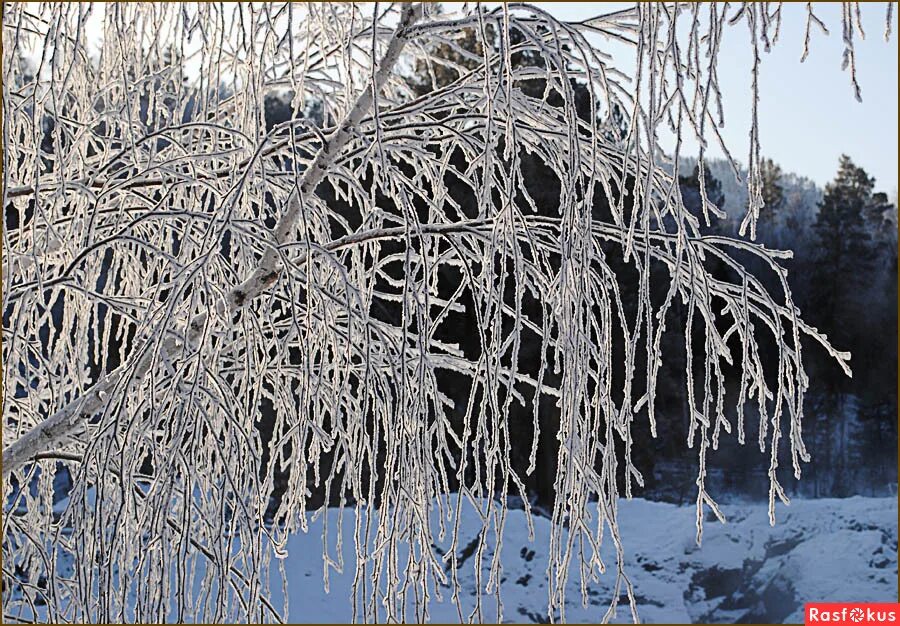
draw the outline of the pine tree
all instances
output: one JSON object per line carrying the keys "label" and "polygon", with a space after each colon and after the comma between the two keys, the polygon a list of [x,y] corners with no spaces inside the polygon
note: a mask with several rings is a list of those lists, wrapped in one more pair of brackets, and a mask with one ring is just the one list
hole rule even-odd
{"label": "pine tree", "polygon": [[889,260],[896,256],[893,251],[897,237],[897,210],[896,205],[889,201],[886,193],[876,192],[871,197],[864,210],[864,218],[871,235],[879,260]]}
{"label": "pine tree", "polygon": [[[866,226],[866,217],[870,207],[873,203],[872,196],[874,181],[863,169],[855,165],[848,156],[842,154],[836,179],[827,185],[814,228],[820,244],[820,252],[818,263],[821,277],[841,282],[849,286],[863,282],[865,271],[871,268],[872,258],[872,241]],[[831,290],[827,290],[828,298],[820,303],[825,306],[825,312],[831,313],[837,305],[836,300],[840,295]]]}
{"label": "pine tree", "polygon": [[782,183],[783,173],[779,165],[774,162],[771,158],[766,158],[762,160],[760,169],[762,181],[762,196],[765,204],[761,211],[760,218],[763,224],[773,225],[776,216],[784,201],[784,189]]}
{"label": "pine tree", "polygon": [[[702,205],[700,167],[697,163],[689,176],[679,176],[679,183],[686,208],[697,215],[702,214]],[[708,201],[720,209],[724,208],[725,198],[720,181],[711,173],[708,163],[703,162],[703,185]]]}
{"label": "pine tree", "polygon": [[[865,299],[858,297],[871,281],[875,257],[873,243],[866,219],[872,215],[874,179],[845,155],[841,155],[836,179],[827,185],[814,228],[819,247],[814,270],[810,317],[838,346],[858,345],[864,339],[859,336],[860,324],[853,322],[867,315]],[[835,460],[830,464],[834,471],[834,481],[831,487],[835,495],[846,495],[850,487],[848,475],[850,425],[848,400],[849,388],[847,382],[822,372],[823,392],[818,419],[824,421],[823,434],[828,447],[835,436]]]}

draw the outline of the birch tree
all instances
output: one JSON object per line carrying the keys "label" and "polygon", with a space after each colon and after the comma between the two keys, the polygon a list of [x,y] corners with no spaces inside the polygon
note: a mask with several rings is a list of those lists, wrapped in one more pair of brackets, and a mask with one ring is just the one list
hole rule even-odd
{"label": "birch tree", "polygon": [[[480,593],[500,594],[503,563],[483,555],[486,537],[502,538],[508,494],[528,497],[509,461],[512,438],[506,419],[514,402],[539,408],[551,406],[559,445],[547,609],[555,620],[565,620],[565,586],[572,561],[585,581],[613,575],[616,587],[605,620],[613,616],[621,592],[634,602],[617,525],[617,501],[643,482],[633,460],[632,424],[641,419],[656,429],[655,396],[668,310],[678,301],[689,310],[683,331],[690,447],[697,453],[697,541],[706,508],[723,518],[704,481],[707,455],[729,433],[768,454],[771,522],[783,471],[798,476],[810,453],[803,444],[804,349],[825,350],[849,376],[849,356],[804,321],[788,290],[783,260],[791,255],[753,242],[762,203],[756,82],[763,53],[778,41],[783,4],[641,4],[578,22],[563,22],[538,5],[467,6],[452,14],[427,4],[130,4],[6,3],[3,7],[3,570],[3,619],[61,622],[183,621],[283,621],[288,611],[271,594],[286,583],[277,563],[291,534],[305,530],[313,510],[307,485],[317,485],[356,511],[356,564],[329,558],[331,567],[356,567],[354,617],[365,621],[426,619],[435,583],[456,585],[458,510],[439,497],[454,488],[481,512],[482,534],[475,561]],[[720,145],[724,116],[717,64],[722,37],[743,37],[753,52],[748,198],[740,239],[707,234],[704,228],[724,214],[706,196],[700,167],[701,211],[686,210],[678,185],[683,141]],[[521,162],[527,153],[551,167],[561,183],[557,212],[536,205],[523,182]],[[857,96],[854,44],[863,35],[858,2],[842,5],[844,61]],[[413,92],[406,77],[416,62],[454,70],[454,80]],[[266,130],[263,99],[275,90],[290,93],[294,118]],[[477,318],[478,354],[462,350],[446,331],[463,311]],[[445,371],[468,380],[467,405],[456,408],[440,382]],[[783,287],[772,293],[744,265],[758,258]],[[536,373],[519,360],[523,341],[541,343]],[[572,84],[588,89],[592,115],[577,116]],[[446,191],[450,178],[469,187],[473,201],[464,206]],[[809,5],[805,46],[826,27]],[[65,501],[54,509],[55,478],[72,475]],[[666,277],[665,299],[650,298],[651,274]],[[257,427],[262,402],[274,413],[270,433]],[[603,563],[598,547],[605,541],[615,545],[616,563]],[[633,308],[622,304],[623,280],[640,296]],[[610,245],[621,252],[628,274],[606,259]],[[341,510],[321,510],[340,537]],[[278,472],[289,478],[278,500],[271,500]],[[598,194],[609,201],[608,216],[591,210]],[[452,549],[439,555],[433,543],[446,534]],[[452,407],[464,414],[461,431],[447,417]],[[776,360],[759,358],[765,342],[775,346]],[[672,150],[659,143],[665,128],[675,137]],[[29,74],[20,60],[30,53],[38,61]],[[480,604],[461,620],[484,620]],[[472,49],[459,45],[461,33],[477,41]],[[522,53],[541,63],[512,63]]]}

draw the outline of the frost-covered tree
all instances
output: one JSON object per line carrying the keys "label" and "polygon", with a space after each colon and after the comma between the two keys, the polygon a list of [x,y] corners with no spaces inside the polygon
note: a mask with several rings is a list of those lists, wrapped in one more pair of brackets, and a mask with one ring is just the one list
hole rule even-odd
{"label": "frost-covered tree", "polygon": [[[533,461],[540,428],[550,425],[558,445],[548,587],[548,613],[564,620],[566,580],[573,562],[585,581],[605,573],[599,543],[615,544],[613,614],[621,591],[633,600],[617,524],[617,500],[643,481],[633,462],[633,427],[641,420],[656,434],[656,393],[670,308],[684,307],[683,349],[688,438],[699,462],[696,490],[698,542],[706,506],[721,515],[705,483],[705,457],[728,432],[745,441],[745,407],[758,419],[758,446],[768,457],[771,520],[783,470],[798,475],[809,455],[802,438],[805,375],[801,338],[809,337],[849,373],[848,357],[802,319],[786,283],[781,253],[752,242],[762,200],[756,100],[761,54],[778,40],[784,5],[642,4],[572,24],[526,3],[441,14],[427,4],[133,4],[5,3],[3,7],[3,619],[53,621],[279,621],[288,611],[270,592],[284,584],[283,547],[317,509],[310,485],[357,512],[354,614],[359,620],[427,618],[429,598],[444,584],[456,593],[458,511],[442,496],[453,490],[480,510],[481,538],[473,560],[480,593],[500,593],[503,563],[484,552],[489,535],[502,541],[507,495],[523,494],[523,474],[511,463],[510,407],[533,406]],[[683,138],[719,143],[723,108],[716,60],[724,37],[743,36],[753,51],[748,203],[740,238],[703,234],[722,212],[709,201],[699,168],[700,210],[686,209],[678,184]],[[560,181],[553,211],[536,204],[522,172],[525,155],[541,161]],[[857,3],[843,9],[845,60],[856,92],[854,41],[862,32]],[[409,87],[415,63],[454,65],[438,85]],[[266,128],[265,98],[290,92],[291,118]],[[745,266],[754,257],[781,286],[769,291]],[[474,317],[466,350],[450,330],[465,314]],[[666,152],[657,140],[663,126],[675,130],[674,149]],[[463,402],[445,386],[447,371],[464,387]],[[34,76],[22,74],[22,54],[36,57]],[[588,115],[579,115],[575,86],[588,97]],[[447,191],[451,182],[469,188],[465,201]],[[323,507],[336,534],[344,517]],[[651,281],[663,280],[662,298],[651,298]],[[438,553],[435,539],[452,537],[449,551]],[[822,24],[808,5],[808,32]],[[787,446],[792,468],[777,464]],[[539,346],[525,362],[522,346]]]}

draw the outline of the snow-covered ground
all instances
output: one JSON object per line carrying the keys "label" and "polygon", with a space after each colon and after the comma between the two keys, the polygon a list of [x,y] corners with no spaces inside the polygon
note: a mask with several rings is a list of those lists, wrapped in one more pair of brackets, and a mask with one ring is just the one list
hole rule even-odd
{"label": "snow-covered ground", "polygon": [[[803,603],[811,601],[897,601],[897,499],[855,497],[846,499],[796,500],[788,507],[779,506],[777,526],[769,527],[766,504],[722,506],[729,523],[706,521],[702,547],[695,544],[695,508],[642,500],[622,501],[619,508],[620,529],[626,552],[627,572],[633,582],[641,621],[678,623],[803,622]],[[311,524],[309,532],[290,539],[286,568],[292,622],[348,622],[351,618],[350,597],[354,572],[353,511],[344,512],[344,573],[330,572],[330,593],[323,592],[322,575],[321,520]],[[534,516],[535,540],[530,542],[524,511],[512,510],[507,518],[501,557],[505,576],[501,589],[505,622],[547,622],[547,552],[550,521]],[[614,576],[609,570],[600,583],[588,586],[589,606],[582,607],[578,576],[572,568],[567,595],[566,621],[574,623],[599,622],[609,604]],[[473,607],[475,580],[472,559],[466,559],[461,548],[459,573],[464,611]],[[433,622],[458,622],[458,613],[446,588],[442,601],[431,600],[430,617]],[[480,528],[476,512],[464,508],[459,547],[470,546]],[[494,603],[489,595],[484,601],[485,620],[495,620]],[[627,605],[621,606],[614,621],[629,622],[631,618]],[[605,542],[605,562],[615,563],[609,540]],[[335,538],[332,530],[330,555],[335,557]],[[485,557],[487,563],[494,548],[491,544]]]}

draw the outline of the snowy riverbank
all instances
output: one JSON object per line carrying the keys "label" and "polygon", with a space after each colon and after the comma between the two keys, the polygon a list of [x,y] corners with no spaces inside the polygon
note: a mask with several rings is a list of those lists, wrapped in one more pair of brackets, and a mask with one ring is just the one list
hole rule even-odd
{"label": "snowy riverbank", "polygon": [[[637,499],[620,503],[620,528],[626,552],[627,571],[634,584],[640,617],[643,622],[755,622],[759,623],[802,622],[804,601],[897,601],[897,499],[856,497],[845,499],[795,500],[790,507],[778,506],[778,525],[770,528],[765,504],[723,506],[729,523],[706,522],[702,547],[695,544],[694,508]],[[344,573],[330,572],[330,592],[326,595],[322,587],[321,520],[311,524],[309,534],[292,537],[285,564],[290,598],[290,622],[347,622],[351,617],[349,602],[353,577],[354,550],[352,541],[353,513],[349,509],[344,516]],[[535,517],[535,540],[530,542],[524,513],[513,509],[507,519],[502,553],[504,622],[538,622],[547,620],[547,586],[546,582],[548,519]],[[577,623],[600,621],[610,600],[614,575],[608,572],[598,584],[589,585],[589,606],[582,607],[578,576],[574,567],[567,593],[567,622]],[[458,571],[464,609],[473,606],[475,579],[471,560],[463,560]],[[432,601],[430,612],[433,622],[458,622],[458,614],[447,591],[442,602]],[[473,510],[464,511],[459,546],[468,546],[481,527]],[[484,601],[486,621],[495,619],[494,600],[489,596]],[[627,605],[620,607],[615,621],[631,621]],[[605,542],[607,563],[614,563],[611,547]],[[333,530],[330,554],[335,557]]]}

